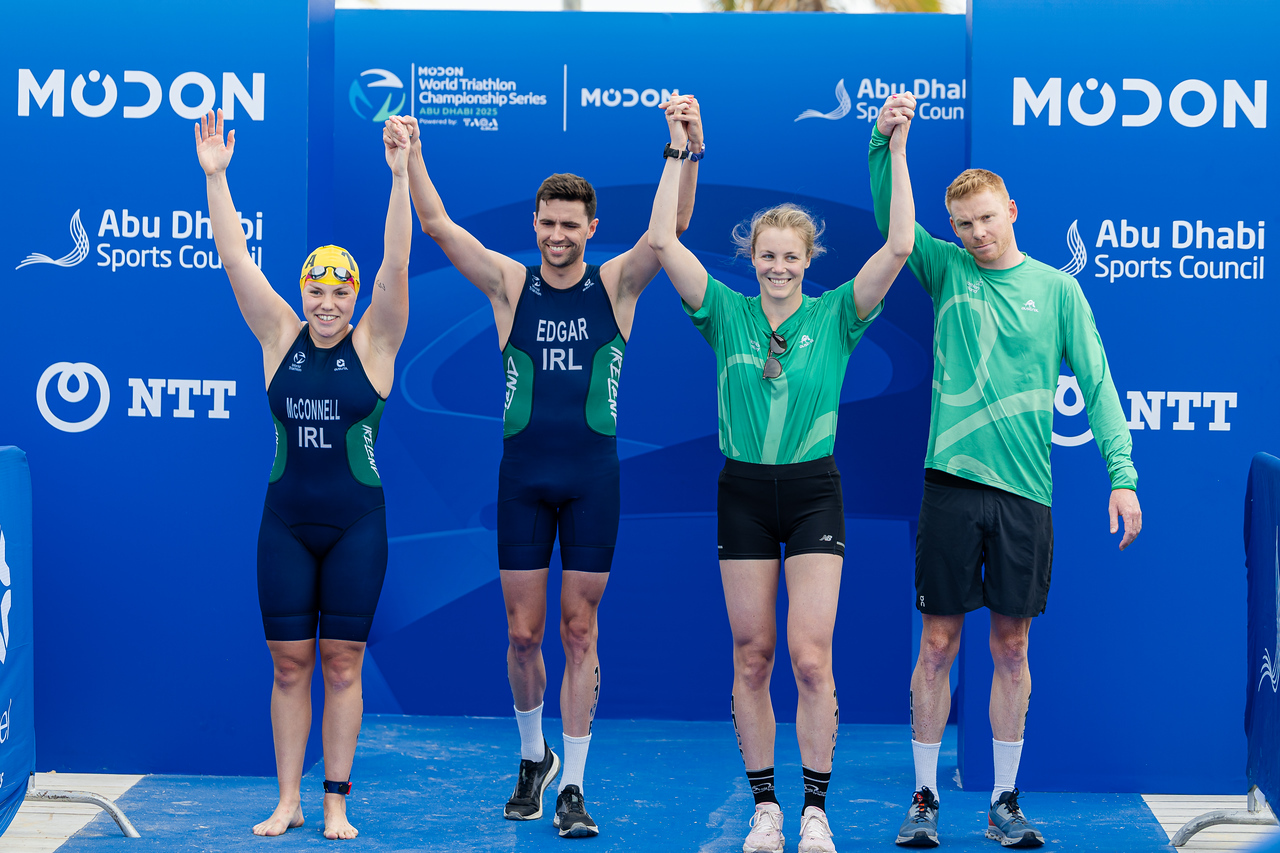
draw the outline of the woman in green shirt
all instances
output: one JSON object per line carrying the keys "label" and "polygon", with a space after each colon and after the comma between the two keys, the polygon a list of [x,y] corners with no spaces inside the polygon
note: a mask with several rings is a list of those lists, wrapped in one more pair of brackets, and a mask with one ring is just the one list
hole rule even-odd
{"label": "woman in green shirt", "polygon": [[890,145],[893,158],[893,202],[888,240],[850,281],[816,299],[801,292],[805,269],[822,249],[812,216],[788,203],[754,215],[749,231],[735,230],[734,239],[755,268],[761,295],[747,298],[714,279],[676,236],[677,193],[686,139],[682,104],[666,106],[671,141],[652,213],[648,238],[695,324],[716,352],[720,447],[727,459],[718,484],[718,544],[723,585],[734,642],[734,682],[730,707],[756,805],[744,853],[780,853],[783,849],[782,820],[773,785],[775,720],[768,690],[777,638],[775,614],[783,542],[790,609],[787,638],[799,694],[797,732],[803,764],[805,805],[801,819],[799,853],[834,853],[824,806],[839,719],[830,652],[844,553],[844,520],[838,470],[832,460],[840,391],[848,359],[913,248],[914,210],[905,156],[909,118],[895,115]]}

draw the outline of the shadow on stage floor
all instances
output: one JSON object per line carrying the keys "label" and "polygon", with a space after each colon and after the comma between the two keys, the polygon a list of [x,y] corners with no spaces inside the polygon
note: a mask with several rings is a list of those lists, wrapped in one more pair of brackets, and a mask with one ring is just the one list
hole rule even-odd
{"label": "shadow on stage floor", "polygon": [[[516,727],[511,719],[369,716],[365,721],[355,765],[349,815],[362,834],[352,842],[328,842],[321,835],[322,766],[311,767],[302,784],[306,825],[274,840],[254,837],[249,827],[269,814],[276,801],[275,779],[256,777],[147,776],[118,801],[144,837],[124,840],[104,813],[59,849],[65,853],[124,850],[175,853],[334,849],[357,851],[555,851],[582,846],[603,853],[638,853],[684,851],[738,853],[753,808],[730,723],[597,720],[586,776],[585,792],[590,813],[602,826],[597,839],[560,840],[550,822],[555,786],[549,790],[543,820],[528,822],[504,821],[500,810],[513,788],[518,755]],[[842,725],[827,807],[838,851],[889,850],[909,801],[913,777],[908,727],[901,725]],[[1022,800],[1029,818],[1045,832],[1047,851],[1167,851],[1167,837],[1138,794],[1038,794],[1030,791]],[[951,851],[999,850],[998,844],[983,837],[989,791],[961,792],[953,781],[956,753],[955,731],[948,729],[939,770],[942,807],[939,824],[944,848]],[[779,726],[777,777],[788,851],[794,851],[803,795],[794,726]],[[549,735],[557,731],[558,719],[544,725]]]}

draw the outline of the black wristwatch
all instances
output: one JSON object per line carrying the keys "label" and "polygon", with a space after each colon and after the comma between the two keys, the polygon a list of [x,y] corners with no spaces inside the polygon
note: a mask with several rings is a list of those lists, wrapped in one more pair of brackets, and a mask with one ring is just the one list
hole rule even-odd
{"label": "black wristwatch", "polygon": [[663,157],[666,158],[670,158],[678,160],[683,160],[688,158],[691,154],[686,150],[678,149],[671,146],[669,142],[664,146]]}

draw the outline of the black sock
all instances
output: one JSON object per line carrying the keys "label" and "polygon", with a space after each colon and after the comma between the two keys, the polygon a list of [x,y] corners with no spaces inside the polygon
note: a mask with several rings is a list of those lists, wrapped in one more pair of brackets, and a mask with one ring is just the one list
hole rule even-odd
{"label": "black sock", "polygon": [[755,771],[746,771],[748,782],[755,800],[756,805],[767,802],[778,803],[775,792],[774,777],[774,767],[770,767]]}
{"label": "black sock", "polygon": [[831,772],[820,772],[802,766],[805,793],[804,808],[812,806],[825,811],[825,803]]}

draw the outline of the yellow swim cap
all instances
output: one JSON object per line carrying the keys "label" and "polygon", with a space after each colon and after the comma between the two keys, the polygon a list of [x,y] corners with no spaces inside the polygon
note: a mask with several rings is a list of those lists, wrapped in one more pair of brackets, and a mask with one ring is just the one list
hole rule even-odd
{"label": "yellow swim cap", "polygon": [[308,282],[315,282],[334,285],[341,284],[351,284],[358,294],[359,286],[359,268],[353,257],[344,249],[335,245],[327,245],[318,248],[309,255],[302,269],[300,277],[300,287],[305,288]]}

